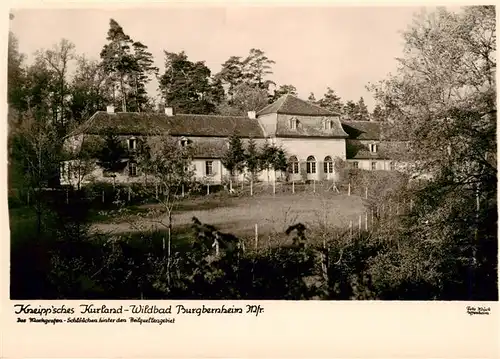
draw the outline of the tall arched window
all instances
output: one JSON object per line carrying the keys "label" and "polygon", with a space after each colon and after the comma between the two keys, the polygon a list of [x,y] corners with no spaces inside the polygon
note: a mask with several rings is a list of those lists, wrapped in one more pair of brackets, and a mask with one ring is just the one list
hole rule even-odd
{"label": "tall arched window", "polygon": [[331,157],[330,156],[326,156],[324,160],[324,173],[333,173],[333,162]]}
{"label": "tall arched window", "polygon": [[296,156],[291,156],[289,159],[289,172],[293,174],[298,174],[299,172],[299,164],[298,160]]}
{"label": "tall arched window", "polygon": [[307,167],[306,165],[307,174],[315,174],[316,172],[316,161],[314,156],[309,156],[307,159]]}

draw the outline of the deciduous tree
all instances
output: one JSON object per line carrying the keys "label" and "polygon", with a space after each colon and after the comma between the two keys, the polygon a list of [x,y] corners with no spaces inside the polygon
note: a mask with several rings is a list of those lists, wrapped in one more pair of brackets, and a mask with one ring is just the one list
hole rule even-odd
{"label": "deciduous tree", "polygon": [[440,280],[453,284],[443,290],[465,299],[496,298],[498,293],[496,276],[497,256],[487,255],[497,251],[496,152],[496,86],[495,79],[496,57],[496,18],[494,6],[470,6],[457,13],[450,12],[443,8],[431,13],[423,13],[415,19],[413,26],[404,32],[405,48],[398,73],[388,78],[372,88],[394,126],[394,134],[409,140],[409,151],[407,159],[413,163],[412,173],[428,175],[431,179],[417,192],[416,214],[408,231],[413,242],[422,244],[420,252],[432,258],[432,263],[439,266]]}

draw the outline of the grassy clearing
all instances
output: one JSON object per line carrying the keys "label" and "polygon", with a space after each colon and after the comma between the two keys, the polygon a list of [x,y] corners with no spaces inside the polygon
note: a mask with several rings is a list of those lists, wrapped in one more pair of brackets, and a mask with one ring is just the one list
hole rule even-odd
{"label": "grassy clearing", "polygon": [[[330,194],[321,194],[304,193],[300,194],[285,194],[274,196],[235,197],[207,196],[203,198],[188,199],[180,203],[174,216],[174,228],[184,228],[190,224],[192,217],[196,217],[202,222],[216,226],[219,230],[243,237],[253,237],[256,223],[258,226],[259,235],[265,236],[274,233],[283,233],[289,225],[300,222],[311,228],[319,227],[325,224],[329,227],[345,228],[349,226],[349,222],[357,223],[360,214],[364,213],[365,209],[364,201],[360,197]],[[94,228],[104,231],[111,231],[116,233],[133,232],[148,228],[159,228],[163,226],[155,221],[159,220],[167,224],[166,214],[156,219],[129,217],[125,219],[116,219],[110,223],[95,223]],[[158,208],[158,205],[143,205],[140,209],[151,208]]]}

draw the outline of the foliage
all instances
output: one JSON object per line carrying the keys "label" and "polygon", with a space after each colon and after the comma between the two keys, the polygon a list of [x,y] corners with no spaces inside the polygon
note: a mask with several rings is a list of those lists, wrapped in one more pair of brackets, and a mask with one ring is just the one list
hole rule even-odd
{"label": "foliage", "polygon": [[238,114],[242,115],[246,115],[248,111],[257,111],[265,107],[268,103],[268,95],[266,90],[257,88],[253,86],[246,84],[242,84],[235,87],[233,96],[230,102],[230,106],[235,109]]}
{"label": "foliage", "polygon": [[22,100],[23,82],[25,74],[25,70],[22,66],[24,61],[25,56],[19,52],[18,40],[12,32],[9,32],[8,45],[8,70],[7,74],[8,92],[8,103],[16,109],[22,108]]}
{"label": "foliage", "polygon": [[376,104],[371,115],[371,119],[374,121],[380,122],[385,121],[385,112],[379,104]]}
{"label": "foliage", "polygon": [[104,143],[100,149],[97,154],[97,162],[99,166],[103,168],[104,171],[113,172],[117,172],[123,170],[124,166],[124,161],[127,157],[127,151],[122,140],[115,134],[110,132],[105,135],[104,139]]}
{"label": "foliage", "polygon": [[159,78],[161,94],[163,98],[168,105],[184,113],[208,114],[215,113],[216,105],[222,101],[221,96],[223,92],[222,85],[219,80],[212,79],[210,69],[205,65],[204,61],[194,62],[190,61],[184,52],[176,53],[164,51],[165,55],[165,72]]}
{"label": "foliage", "polygon": [[245,155],[245,161],[246,167],[252,176],[255,177],[257,173],[259,170],[259,155],[255,140],[251,138],[248,143],[248,144]]}
{"label": "foliage", "polygon": [[[154,61],[151,53],[147,51],[148,47],[139,41],[134,41],[130,36],[125,33],[123,29],[116,20],[110,18],[110,25],[107,36],[108,43],[105,44],[100,54],[102,68],[110,81],[114,100],[116,104],[120,103],[123,112],[132,111],[140,112],[146,110],[149,104],[149,99],[146,92],[146,85],[150,81],[150,77],[157,75],[158,69],[153,65]],[[119,96],[117,99],[115,93],[118,89]]]}
{"label": "foliage", "polygon": [[[417,200],[415,221],[407,228],[409,238],[418,243],[433,244],[426,251],[433,260],[447,286],[453,281],[457,296],[470,299],[483,298],[491,289],[496,276],[497,259],[485,253],[484,248],[490,248],[497,234],[496,170],[496,114],[495,53],[496,49],[495,8],[491,6],[471,6],[458,13],[453,13],[441,8],[431,14],[423,13],[417,17],[413,26],[404,33],[405,44],[404,57],[399,59],[400,67],[398,73],[372,87],[377,99],[385,109],[388,117],[394,124],[394,134],[404,134],[409,141],[409,159],[415,162],[413,170],[431,178],[415,195]],[[481,281],[477,280],[479,273],[483,276]]]}
{"label": "foliage", "polygon": [[352,119],[355,120],[362,121],[366,121],[370,120],[370,116],[366,105],[365,105],[363,97],[361,97],[356,105],[356,112],[353,117]]}
{"label": "foliage", "polygon": [[59,136],[64,136],[68,129],[68,99],[69,91],[67,78],[69,70],[70,62],[74,59],[75,55],[74,51],[75,45],[67,40],[63,39],[51,49],[43,49],[36,52],[37,61],[46,65],[51,73],[52,81],[54,81],[54,86],[52,94],[52,118]]}
{"label": "foliage", "polygon": [[237,172],[243,172],[245,165],[245,151],[244,151],[241,139],[237,135],[232,135],[229,139],[228,148],[223,155],[221,161],[224,166],[229,172],[232,176]]}
{"label": "foliage", "polygon": [[97,111],[101,110],[107,105],[112,102],[113,95],[110,90],[110,79],[108,78],[103,66],[96,60],[91,60],[82,55],[76,57],[76,69],[74,77],[70,84],[70,92],[72,97],[69,109],[74,120],[75,124],[79,124],[88,119]]}
{"label": "foliage", "polygon": [[291,85],[281,85],[279,88],[274,90],[274,94],[273,95],[269,97],[269,103],[273,103],[281,97],[287,94],[294,95],[292,96],[297,96],[297,90],[295,86]]}
{"label": "foliage", "polygon": [[344,104],[343,111],[343,113],[347,119],[352,120],[356,118],[358,112],[358,108],[356,103],[350,100]]}
{"label": "foliage", "polygon": [[51,184],[51,182],[58,171],[60,155],[57,149],[58,137],[55,128],[50,124],[37,119],[33,114],[29,113],[28,116],[22,119],[22,124],[12,139],[12,147],[11,155],[17,171],[24,174],[22,186],[33,192],[33,201],[37,214],[38,231],[41,231],[41,218],[44,207],[42,196],[42,191]]}
{"label": "foliage", "polygon": [[274,82],[270,80],[266,80],[267,75],[268,76],[273,74],[272,67],[276,62],[270,59],[269,59],[265,53],[261,49],[251,48],[248,55],[242,62],[242,69],[243,77],[248,85],[261,89],[268,91],[271,84],[274,84]]}
{"label": "foliage", "polygon": [[335,91],[332,88],[328,87],[326,92],[323,96],[323,98],[316,102],[319,106],[324,108],[332,112],[337,113],[342,113],[343,109],[343,105],[340,97],[336,95]]}
{"label": "foliage", "polygon": [[313,92],[311,92],[308,97],[308,101],[311,103],[316,104],[317,102],[317,101]]}
{"label": "foliage", "polygon": [[228,87],[227,92],[231,99],[234,93],[234,89],[239,85],[243,83],[243,73],[242,62],[241,57],[237,56],[231,56],[222,66],[221,71],[214,76],[220,80],[222,84],[224,84]]}

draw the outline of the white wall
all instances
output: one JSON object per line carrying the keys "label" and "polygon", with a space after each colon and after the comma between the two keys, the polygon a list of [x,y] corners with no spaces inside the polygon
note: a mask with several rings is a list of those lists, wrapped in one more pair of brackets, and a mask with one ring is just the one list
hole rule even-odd
{"label": "white wall", "polygon": [[305,171],[306,161],[309,156],[314,156],[316,160],[316,174],[307,174],[307,179],[310,180],[335,179],[337,174],[325,174],[324,171],[323,165],[325,157],[330,156],[334,162],[337,157],[343,160],[346,160],[346,150],[345,139],[331,138],[283,138],[279,137],[275,139],[276,145],[281,146],[285,151],[288,157],[296,156],[299,162],[299,174],[292,174],[289,179],[298,181],[303,179],[303,175],[300,173]]}

